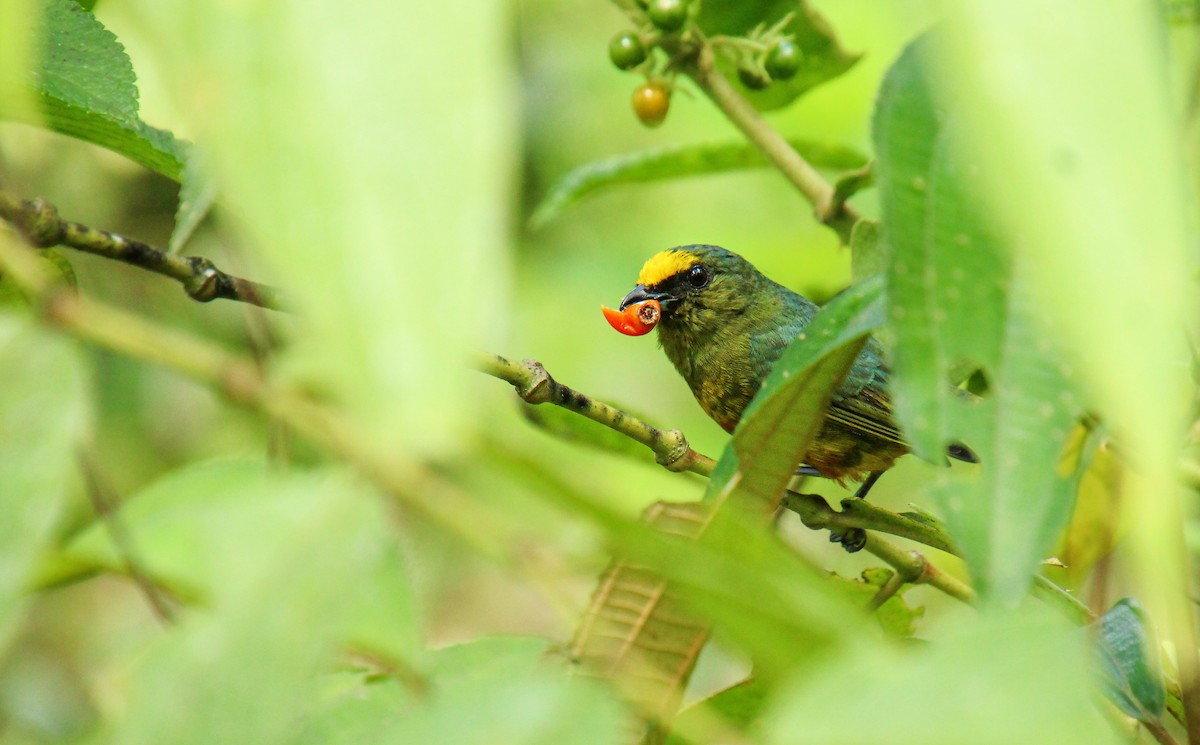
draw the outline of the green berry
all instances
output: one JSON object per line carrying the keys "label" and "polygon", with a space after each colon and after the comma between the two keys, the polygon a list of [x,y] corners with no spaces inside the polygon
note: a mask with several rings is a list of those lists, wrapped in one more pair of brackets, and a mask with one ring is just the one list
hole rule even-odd
{"label": "green berry", "polygon": [[771,48],[768,52],[765,61],[765,69],[773,80],[787,80],[795,76],[799,69],[802,57],[802,53],[799,47],[792,40],[785,38],[780,38]]}
{"label": "green berry", "polygon": [[760,68],[744,62],[738,69],[738,76],[743,85],[750,90],[761,90],[766,88],[770,84],[771,80]]}
{"label": "green berry", "polygon": [[651,0],[647,12],[651,21],[658,29],[669,33],[677,31],[682,28],[687,19],[688,8],[685,0]]}
{"label": "green berry", "polygon": [[650,81],[636,88],[632,97],[632,105],[636,115],[642,123],[648,127],[657,127],[664,121],[669,108],[670,98],[670,91],[664,84],[658,81]]}
{"label": "green berry", "polygon": [[616,67],[622,70],[628,70],[641,64],[646,58],[646,50],[636,34],[631,32],[624,32],[615,36],[610,42],[608,49],[610,59]]}

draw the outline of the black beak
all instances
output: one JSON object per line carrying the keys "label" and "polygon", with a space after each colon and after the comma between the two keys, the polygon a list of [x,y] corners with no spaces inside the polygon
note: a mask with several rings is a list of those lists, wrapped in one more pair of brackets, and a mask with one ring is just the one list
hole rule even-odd
{"label": "black beak", "polygon": [[659,301],[661,306],[665,306],[669,300],[674,299],[668,293],[662,292],[649,292],[644,285],[640,284],[624,297],[619,306],[619,310],[623,310],[630,305],[653,299]]}

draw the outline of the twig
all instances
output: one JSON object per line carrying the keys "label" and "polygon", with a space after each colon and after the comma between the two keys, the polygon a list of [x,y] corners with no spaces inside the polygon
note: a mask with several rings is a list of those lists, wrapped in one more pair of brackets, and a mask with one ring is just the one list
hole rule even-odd
{"label": "twig", "polygon": [[1141,723],[1153,737],[1157,741],[1162,745],[1178,745],[1178,743],[1161,722],[1155,721],[1146,721]]}
{"label": "twig", "polygon": [[1052,581],[1041,575],[1035,575],[1032,589],[1032,593],[1046,603],[1056,607],[1074,622],[1080,625],[1086,625],[1096,620],[1097,616],[1081,601],[1069,592]]}
{"label": "twig", "polygon": [[[600,422],[652,448],[658,456],[659,463],[672,470],[686,470],[710,476],[715,463],[711,459],[690,449],[682,432],[678,430],[664,431],[556,382],[540,364],[532,361],[517,363],[496,355],[482,355],[478,364],[481,370],[513,385],[522,399],[530,403],[552,402]],[[818,497],[788,491],[784,498],[784,506],[798,505],[807,526],[812,528],[853,527],[890,532],[900,530],[906,538],[931,541],[931,545],[949,548],[949,541],[933,528],[875,506],[835,512]],[[918,552],[905,552],[879,537],[869,534],[865,549],[895,568],[902,582],[928,584],[966,602],[974,602],[974,593],[965,583],[941,571]]]}
{"label": "twig", "polygon": [[[958,551],[949,538],[938,528],[889,511],[864,500],[848,499],[842,501],[843,511],[833,510],[820,496],[796,492],[788,490],[781,501],[781,506],[798,514],[804,526],[814,529],[858,528],[895,535],[957,555]],[[1074,622],[1084,626],[1097,618],[1083,602],[1050,580],[1040,575],[1035,575],[1031,592],[1044,602],[1055,607]],[[888,557],[876,554],[880,558],[891,563]],[[869,540],[866,549],[871,551],[871,544]]]}
{"label": "twig", "polygon": [[805,526],[814,529],[860,528],[884,532],[930,546],[955,555],[957,551],[946,535],[936,527],[917,521],[860,499],[847,499],[842,501],[842,511],[833,510],[819,495],[805,494],[788,490],[782,499],[781,506],[797,514]]}
{"label": "twig", "polygon": [[969,604],[975,603],[976,594],[968,585],[957,578],[944,572],[926,559],[919,551],[905,551],[875,534],[868,533],[865,549],[894,568],[901,582],[907,582],[913,584],[926,584],[936,588],[949,595]]}
{"label": "twig", "polygon": [[180,282],[189,297],[200,302],[207,302],[217,299],[229,299],[277,310],[281,308],[280,293],[272,287],[231,275],[220,270],[207,258],[178,256],[111,232],[60,219],[56,207],[43,199],[23,201],[0,191],[0,218],[16,226],[35,247],[44,248],[59,245],[115,260],[172,278]]}
{"label": "twig", "polygon": [[858,217],[854,210],[835,198],[835,190],[759,113],[730,83],[716,68],[714,57],[710,42],[701,38],[699,49],[692,62],[683,67],[684,71],[763,154],[772,164],[776,166],[813,206],[818,219],[837,233],[843,244],[849,244],[851,230]]}
{"label": "twig", "polygon": [[859,191],[871,187],[874,183],[874,161],[870,161],[860,167],[842,174],[834,183],[834,191],[829,210],[832,214],[836,214],[847,209],[846,202]]}
{"label": "twig", "polygon": [[100,470],[98,459],[89,445],[79,448],[78,457],[87,492],[92,503],[94,511],[103,523],[110,536],[116,552],[125,572],[137,586],[155,614],[166,625],[172,625],[176,615],[159,587],[148,575],[137,558],[132,539],[118,513],[115,495]]}
{"label": "twig", "polygon": [[530,360],[515,362],[495,354],[480,354],[477,359],[477,366],[481,371],[510,383],[525,402],[532,404],[551,403],[582,415],[606,426],[648,447],[655,453],[657,462],[670,470],[678,472],[688,471],[708,476],[716,466],[712,459],[692,449],[683,433],[679,429],[662,430],[607,404],[585,395],[555,381],[540,363]]}

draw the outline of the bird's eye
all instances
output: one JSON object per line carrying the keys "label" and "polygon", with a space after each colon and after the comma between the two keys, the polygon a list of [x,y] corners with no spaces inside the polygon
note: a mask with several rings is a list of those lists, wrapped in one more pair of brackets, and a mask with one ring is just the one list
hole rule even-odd
{"label": "bird's eye", "polygon": [[702,265],[695,265],[687,272],[687,279],[690,285],[697,289],[706,286],[710,280],[709,272]]}

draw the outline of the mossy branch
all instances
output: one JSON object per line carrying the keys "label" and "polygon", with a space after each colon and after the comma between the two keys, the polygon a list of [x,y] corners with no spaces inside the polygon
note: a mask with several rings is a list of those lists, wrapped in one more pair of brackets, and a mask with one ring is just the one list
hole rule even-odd
{"label": "mossy branch", "polygon": [[[688,471],[710,476],[716,463],[710,458],[691,449],[681,430],[662,430],[616,408],[580,393],[554,380],[541,364],[530,360],[514,362],[498,355],[480,355],[477,365],[481,371],[510,383],[524,401],[532,404],[553,403],[605,425],[651,448],[656,454],[658,462],[673,471]],[[862,508],[857,504],[840,512],[829,507],[821,497],[789,491],[785,496],[785,506],[801,514],[804,525],[816,529],[855,527],[871,531],[890,532],[948,550],[950,540],[935,529],[873,505]],[[965,602],[973,602],[974,593],[964,582],[941,571],[918,552],[901,549],[877,535],[869,534],[865,549],[892,566],[905,582],[930,585]],[[863,504],[861,500],[846,500]]]}
{"label": "mossy branch", "polygon": [[[860,528],[869,532],[865,549],[893,567],[908,583],[929,585],[965,602],[974,602],[974,592],[966,583],[940,569],[919,552],[902,549],[882,538],[879,533],[894,535],[956,555],[958,551],[950,538],[940,528],[890,511],[867,501],[855,499],[842,500],[842,511],[834,510],[822,497],[788,490],[783,497],[782,506],[798,514],[806,527],[817,529]],[[715,465],[714,460],[690,448],[681,430],[661,430],[636,417],[557,382],[540,363],[529,360],[515,362],[495,354],[480,354],[476,364],[482,372],[510,383],[524,401],[531,404],[552,403],[596,421],[648,447],[655,452],[657,461],[672,471],[687,471],[709,477]],[[1093,621],[1095,616],[1079,599],[1041,575],[1034,577],[1033,593],[1080,625]]]}
{"label": "mossy branch", "polygon": [[884,532],[930,546],[952,554],[958,553],[947,535],[938,528],[890,511],[861,499],[848,498],[841,502],[842,511],[833,510],[820,496],[789,491],[783,498],[782,506],[798,515],[805,526],[814,529],[832,529],[863,528]]}
{"label": "mossy branch", "polygon": [[539,362],[528,360],[516,362],[494,354],[479,354],[476,364],[481,371],[511,383],[524,402],[534,404],[551,403],[584,416],[608,427],[650,448],[655,454],[657,462],[669,470],[679,472],[688,471],[706,476],[710,475],[716,465],[712,459],[692,449],[683,433],[679,429],[662,430],[616,408],[558,383]]}
{"label": "mossy branch", "polygon": [[281,307],[280,293],[272,287],[231,275],[220,270],[208,258],[178,256],[118,234],[61,219],[55,206],[44,199],[22,200],[0,191],[0,218],[14,225],[31,244],[39,248],[62,246],[121,262],[174,279],[180,283],[189,297],[200,302],[209,302],[216,299],[228,299],[277,310]]}

